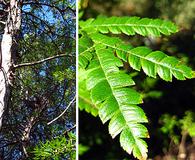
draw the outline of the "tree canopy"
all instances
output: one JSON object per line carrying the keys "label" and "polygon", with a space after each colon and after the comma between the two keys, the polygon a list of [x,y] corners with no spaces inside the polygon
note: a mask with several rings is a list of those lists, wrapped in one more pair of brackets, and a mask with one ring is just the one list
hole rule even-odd
{"label": "tree canopy", "polygon": [[[71,136],[67,136],[67,132],[71,132],[75,133],[76,122],[75,113],[75,90],[76,60],[75,53],[76,47],[75,43],[76,31],[76,2],[73,0],[30,0],[16,0],[21,14],[16,14],[16,16],[21,16],[21,24],[18,31],[12,36],[13,40],[12,44],[12,75],[13,79],[10,85],[10,94],[8,104],[4,110],[2,126],[0,132],[0,155],[1,159],[23,159],[35,157],[34,149],[36,145],[36,152],[42,142],[43,145],[46,141],[54,142],[56,140],[63,143],[65,141],[64,136],[67,140],[72,139],[72,146],[71,151],[75,152],[75,139]],[[10,11],[10,5],[14,0],[8,1],[0,1],[0,12],[2,13],[0,19],[0,39],[2,42],[11,9]],[[72,155],[67,154],[59,154],[59,157],[69,159]]]}

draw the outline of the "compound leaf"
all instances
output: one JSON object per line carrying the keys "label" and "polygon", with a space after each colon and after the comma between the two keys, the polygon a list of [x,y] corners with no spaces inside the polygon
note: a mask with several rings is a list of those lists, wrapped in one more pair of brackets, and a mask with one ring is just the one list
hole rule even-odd
{"label": "compound leaf", "polygon": [[192,69],[181,63],[177,58],[169,56],[164,53],[160,51],[153,51],[147,47],[143,46],[133,48],[129,45],[124,43],[118,39],[115,44],[112,42],[110,43],[109,39],[113,39],[109,37],[98,33],[94,33],[96,34],[91,35],[91,37],[94,42],[95,43],[99,43],[107,47],[111,48],[115,51],[119,51],[121,54],[117,56],[125,61],[128,61],[131,67],[136,70],[139,71],[142,69],[148,76],[155,78],[156,78],[157,73],[163,80],[168,81],[172,81],[172,80],[173,75],[176,79],[180,80],[184,80],[187,78],[194,78]]}
{"label": "compound leaf", "polygon": [[139,34],[143,36],[150,36],[148,35],[155,36],[160,36],[161,34],[168,35],[173,34],[171,33],[176,33],[178,30],[177,26],[175,26],[172,22],[164,20],[158,19],[141,18],[137,17],[116,17],[114,16],[109,18],[101,16],[100,16],[95,19],[90,19],[84,22],[82,21],[80,24],[81,29],[88,31],[92,30],[96,30],[102,33],[106,33],[110,32],[114,34],[119,34],[123,33],[127,35],[132,35]]}
{"label": "compound leaf", "polygon": [[[105,47],[101,45],[96,45],[96,59],[93,60],[97,65],[89,66],[86,82],[87,88],[90,92],[92,101],[98,108],[99,115],[103,123],[104,123],[110,120],[109,127],[109,132],[113,138],[120,134],[120,141],[121,145],[129,154],[133,153],[137,158],[142,159],[146,159],[147,155],[147,145],[143,142],[144,145],[142,147],[142,138],[147,138],[148,134],[147,130],[141,123],[148,122],[145,114],[141,108],[136,105],[142,103],[142,99],[140,94],[130,87],[135,84],[131,77],[127,74],[119,70],[119,67],[123,66],[123,62],[113,55],[113,49]],[[125,139],[132,139],[131,143],[127,145]],[[129,145],[132,147],[130,152]],[[93,84],[89,82],[93,80]],[[100,63],[98,65],[97,61]]]}

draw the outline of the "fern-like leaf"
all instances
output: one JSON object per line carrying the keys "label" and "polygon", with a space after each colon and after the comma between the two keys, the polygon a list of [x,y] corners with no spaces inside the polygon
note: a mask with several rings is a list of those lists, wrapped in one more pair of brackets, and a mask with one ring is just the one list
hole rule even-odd
{"label": "fern-like leaf", "polygon": [[137,17],[111,17],[109,18],[100,16],[95,19],[90,19],[84,22],[82,20],[80,23],[81,29],[89,31],[92,30],[96,29],[98,31],[102,33],[106,33],[110,32],[114,34],[119,34],[123,33],[127,35],[135,35],[136,33],[145,36],[151,35],[152,36],[159,36],[162,34],[166,35],[170,35],[171,33],[175,33],[179,30],[178,29],[172,22],[164,20],[158,19],[141,18]]}
{"label": "fern-like leaf", "polygon": [[139,93],[129,87],[135,84],[129,75],[118,69],[123,65],[122,61],[115,57],[112,49],[106,49],[105,46],[100,45],[96,45],[96,52],[97,58],[93,59],[89,67],[86,82],[87,89],[90,90],[92,102],[99,108],[99,115],[103,123],[104,123],[110,120],[109,127],[109,132],[113,138],[120,134],[120,141],[121,145],[129,154],[133,153],[133,155],[139,159],[146,159],[147,155],[147,146],[145,142],[142,138],[148,138],[148,132],[144,125],[140,124],[148,121],[143,110],[136,105],[142,103],[142,99]]}
{"label": "fern-like leaf", "polygon": [[105,17],[98,17],[98,18],[80,22],[80,34],[82,35],[79,41],[79,66],[84,69],[79,76],[79,107],[93,114],[97,115],[97,111],[103,123],[109,122],[109,132],[113,138],[120,134],[120,143],[124,150],[138,158],[140,160],[147,160],[147,145],[143,138],[149,137],[146,127],[141,123],[146,123],[147,121],[145,114],[138,104],[142,103],[142,98],[140,94],[130,87],[135,84],[130,75],[125,72],[122,60],[129,63],[130,67],[138,71],[142,70],[149,76],[155,78],[157,75],[164,80],[171,81],[173,77],[179,80],[184,80],[187,78],[195,78],[194,72],[190,68],[183,64],[176,58],[167,55],[160,51],[153,51],[147,47],[142,46],[133,48],[131,45],[124,43],[120,38],[110,37],[102,34],[108,33],[119,34],[123,33],[127,35],[133,35],[138,34],[144,36],[152,35],[151,36],[169,35],[178,31],[177,27],[171,22],[158,19],[153,19],[133,17],[113,17],[109,18]]}
{"label": "fern-like leaf", "polygon": [[190,68],[185,65],[181,64],[181,62],[176,58],[169,56],[168,56],[164,53],[160,51],[151,51],[149,48],[145,47],[139,47],[133,48],[127,44],[121,43],[122,41],[115,39],[113,42],[113,38],[97,33],[90,35],[94,43],[99,43],[104,45],[115,50],[118,56],[125,61],[128,61],[131,67],[136,70],[140,71],[141,67],[145,73],[149,76],[155,78],[157,74],[164,80],[168,81],[172,81],[172,76],[179,80],[184,80],[187,78],[193,78],[193,72]]}

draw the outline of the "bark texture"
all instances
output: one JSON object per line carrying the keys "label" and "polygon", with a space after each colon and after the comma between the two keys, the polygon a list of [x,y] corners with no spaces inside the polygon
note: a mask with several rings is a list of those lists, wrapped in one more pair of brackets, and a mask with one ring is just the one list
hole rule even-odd
{"label": "bark texture", "polygon": [[0,69],[1,67],[0,74],[0,129],[2,125],[3,114],[5,110],[8,105],[9,100],[10,96],[10,85],[12,84],[13,76],[13,64],[15,61],[15,59],[14,58],[16,53],[15,53],[17,45],[17,41],[16,37],[20,29],[21,23],[21,10],[18,2],[16,1],[18,0],[10,0],[10,3],[8,7],[8,14],[7,19],[5,23],[4,33],[2,38],[1,45],[1,64]]}

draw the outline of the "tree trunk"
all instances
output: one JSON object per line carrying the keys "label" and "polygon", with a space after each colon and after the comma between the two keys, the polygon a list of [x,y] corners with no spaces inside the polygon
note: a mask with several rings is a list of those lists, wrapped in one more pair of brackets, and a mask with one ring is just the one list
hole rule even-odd
{"label": "tree trunk", "polygon": [[181,141],[179,146],[178,157],[177,155],[178,160],[186,160],[187,155],[186,152],[186,144],[185,146],[186,142],[186,139],[188,134],[185,130],[184,132],[183,130],[182,135]]}
{"label": "tree trunk", "polygon": [[8,12],[7,19],[5,23],[4,33],[2,38],[1,45],[1,53],[0,80],[0,128],[1,130],[3,115],[4,111],[8,105],[9,100],[10,96],[10,86],[13,82],[13,67],[15,60],[15,53],[17,45],[17,40],[16,38],[21,25],[21,10],[17,0],[10,0],[10,3],[8,8]]}

